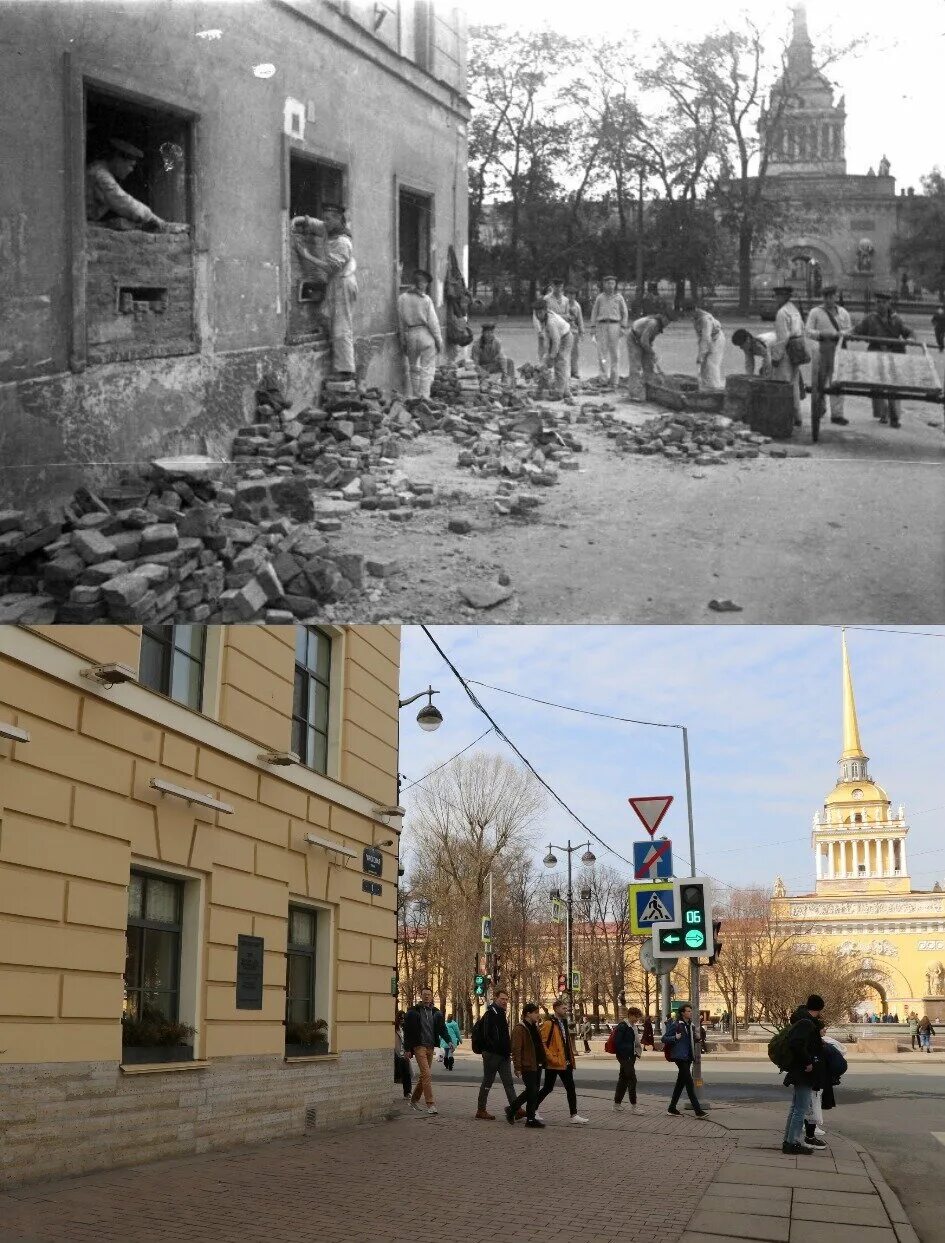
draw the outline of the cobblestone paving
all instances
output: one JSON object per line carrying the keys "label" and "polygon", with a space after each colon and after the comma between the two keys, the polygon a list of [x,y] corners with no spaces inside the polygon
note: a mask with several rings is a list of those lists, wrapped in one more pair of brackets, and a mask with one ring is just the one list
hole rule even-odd
{"label": "cobblestone paving", "polygon": [[378,1125],[329,1132],[19,1188],[0,1197],[0,1243],[106,1243],[115,1239],[127,1243],[272,1243],[284,1239],[311,1239],[323,1243],[399,1243],[416,1238],[453,1239],[488,1233],[506,1241],[588,1236],[596,1243],[678,1241],[716,1171],[730,1158],[736,1143],[717,1124],[688,1117],[668,1118],[662,1097],[642,1096],[639,1113],[614,1113],[608,1094],[581,1093],[581,1107],[591,1124],[582,1128],[570,1126],[561,1090],[545,1103],[545,1131],[508,1126],[501,1115],[499,1087],[491,1095],[496,1122],[475,1121],[475,1089],[437,1083],[439,1118],[404,1113],[399,1095],[392,1103],[396,1118]]}

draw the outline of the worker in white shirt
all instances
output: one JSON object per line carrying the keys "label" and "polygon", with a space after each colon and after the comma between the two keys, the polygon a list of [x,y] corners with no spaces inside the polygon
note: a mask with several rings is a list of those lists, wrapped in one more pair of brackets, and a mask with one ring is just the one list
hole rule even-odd
{"label": "worker in white shirt", "polygon": [[397,303],[400,346],[407,365],[407,386],[412,397],[426,398],[430,396],[437,354],[443,351],[442,334],[434,305],[427,291],[432,283],[432,275],[424,269],[416,269],[413,287],[400,295]]}
{"label": "worker in white shirt", "polygon": [[743,351],[745,363],[745,374],[754,376],[756,368],[756,359],[760,359],[760,374],[762,378],[771,378],[773,370],[772,351],[776,338],[774,331],[765,332],[756,335],[743,328],[738,328],[732,334],[731,343]]}
{"label": "worker in white shirt", "polygon": [[[572,344],[571,329],[567,319],[550,309],[544,299],[536,300],[533,306],[533,312],[536,319],[540,324],[547,343],[544,361],[547,373],[553,372],[555,381],[553,395],[561,397],[566,404],[571,405],[575,404],[570,388],[570,367]],[[544,377],[539,383],[539,393],[544,385]]]}
{"label": "worker in white shirt", "polygon": [[612,275],[604,275],[602,283],[602,292],[598,293],[591,312],[590,326],[595,336],[598,353],[601,387],[616,390],[619,377],[619,347],[621,336],[627,329],[629,322],[628,308],[622,295],[616,291],[616,278]]}
{"label": "worker in white shirt", "polygon": [[569,286],[564,289],[567,301],[567,318],[571,328],[572,342],[570,373],[572,379],[580,379],[580,344],[584,334],[584,321],[582,309],[577,297],[577,289],[573,286]]}
{"label": "worker in white shirt", "polygon": [[805,342],[805,329],[799,310],[792,300],[793,287],[785,285],[773,288],[778,306],[775,318],[775,343],[771,354],[774,365],[773,379],[791,384],[795,426],[801,426],[800,399],[801,366],[808,352]]}
{"label": "worker in white shirt", "polygon": [[669,315],[664,312],[659,312],[654,315],[641,317],[634,321],[630,329],[627,340],[629,361],[628,396],[631,401],[642,402],[646,400],[646,383],[654,378],[655,374],[661,373],[654,347],[655,338],[662,333],[669,322]]}
{"label": "worker in white shirt", "polygon": [[[354,312],[358,291],[353,244],[347,227],[344,203],[323,203],[321,219],[305,216],[294,217],[291,223],[296,251],[315,271],[326,284],[326,291],[321,313],[328,326],[331,343],[333,372],[339,376],[355,376]],[[309,251],[300,240],[307,234],[317,240],[314,249]]]}
{"label": "worker in white shirt", "polygon": [[[805,325],[807,337],[812,342],[811,387],[812,416],[816,409],[822,419],[826,407],[827,396],[824,390],[831,380],[837,350],[844,337],[852,331],[852,320],[845,308],[838,303],[838,288],[834,285],[825,285],[822,290],[822,304],[813,308],[809,314]],[[830,420],[832,424],[846,425],[850,422],[844,415],[844,399],[842,394],[831,394],[830,399]]]}
{"label": "worker in white shirt", "polygon": [[693,323],[697,339],[697,363],[700,389],[720,389],[724,387],[722,371],[726,339],[720,322],[704,308],[696,308],[693,315]]}

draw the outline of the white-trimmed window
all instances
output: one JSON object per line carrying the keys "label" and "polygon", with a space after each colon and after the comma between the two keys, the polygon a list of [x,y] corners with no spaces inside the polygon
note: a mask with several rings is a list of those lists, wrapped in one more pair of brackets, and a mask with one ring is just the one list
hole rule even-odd
{"label": "white-trimmed window", "polygon": [[323,628],[312,626],[298,626],[296,632],[296,650],[292,726],[292,748],[300,757],[303,764],[317,772],[327,775],[329,762],[329,734],[331,693],[332,637]]}
{"label": "white-trimmed window", "polygon": [[199,625],[145,625],[142,630],[139,670],[139,683],[197,711],[203,710],[204,690],[204,678],[207,653],[207,628]]}
{"label": "white-trimmed window", "polygon": [[330,959],[331,915],[329,909],[304,902],[291,901],[288,910],[286,961],[286,998],[285,1021],[287,1054],[298,1056],[326,1054],[330,1048]]}

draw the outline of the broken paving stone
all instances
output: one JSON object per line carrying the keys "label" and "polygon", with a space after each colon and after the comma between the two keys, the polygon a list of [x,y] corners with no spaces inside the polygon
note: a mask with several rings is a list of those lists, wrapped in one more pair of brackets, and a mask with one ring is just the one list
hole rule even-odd
{"label": "broken paving stone", "polygon": [[155,524],[144,528],[141,533],[140,555],[145,556],[174,551],[178,547],[180,540],[178,529],[175,524],[167,523],[165,524]]}
{"label": "broken paving stone", "polygon": [[327,517],[316,519],[316,526],[319,531],[328,532],[341,531],[342,525],[340,518]]}
{"label": "broken paving stone", "polygon": [[462,598],[471,608],[479,610],[489,610],[509,599],[514,594],[511,586],[495,583],[472,583],[460,588],[460,594]]}
{"label": "broken paving stone", "polygon": [[448,524],[448,530],[453,533],[463,535],[471,534],[476,528],[476,523],[469,515],[459,514],[450,518]]}
{"label": "broken paving stone", "polygon": [[396,560],[391,560],[385,561],[368,558],[365,562],[365,568],[368,575],[378,578],[388,578],[392,577],[400,571],[400,563]]}
{"label": "broken paving stone", "polygon": [[729,599],[713,599],[709,601],[708,608],[713,611],[723,613],[743,612],[742,606]]}

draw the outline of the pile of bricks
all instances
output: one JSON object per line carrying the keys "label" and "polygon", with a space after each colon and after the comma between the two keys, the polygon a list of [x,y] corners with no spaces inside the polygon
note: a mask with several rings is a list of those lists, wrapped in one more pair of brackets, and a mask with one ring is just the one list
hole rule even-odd
{"label": "pile of bricks", "polygon": [[543,409],[532,408],[498,417],[478,412],[453,413],[444,422],[443,427],[461,447],[457,463],[478,475],[491,475],[547,486],[558,483],[560,469],[578,469],[577,455],[583,451],[584,445],[574,434],[567,420]]}
{"label": "pile of bricks", "polygon": [[757,458],[771,443],[771,438],[754,433],[750,428],[723,415],[675,412],[649,418],[643,424],[631,427],[607,413],[595,414],[595,421],[604,427],[617,448],[623,452],[644,455],[660,455],[668,460],[697,465],[717,465],[733,460]]}
{"label": "pile of bricks", "polygon": [[27,514],[19,511],[0,512],[0,624],[28,619],[32,623],[161,622],[173,619],[195,622],[286,621],[314,615],[323,604],[341,599],[361,586],[370,569],[366,559],[331,549],[324,533],[308,534],[286,510],[311,517],[315,510],[302,481],[280,476],[261,482],[244,480],[234,487],[213,477],[220,465],[168,459],[154,465],[147,477],[97,495],[81,487],[68,505]]}

